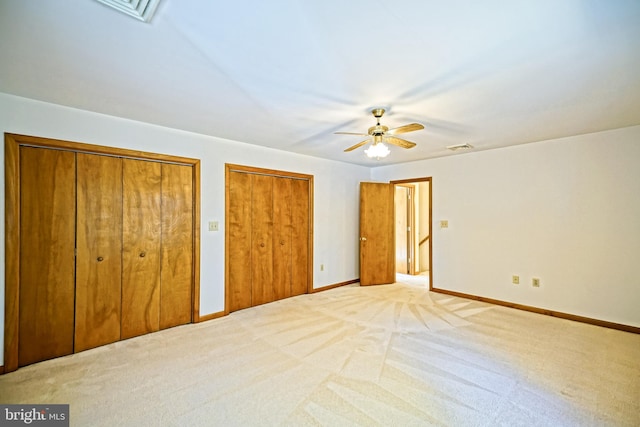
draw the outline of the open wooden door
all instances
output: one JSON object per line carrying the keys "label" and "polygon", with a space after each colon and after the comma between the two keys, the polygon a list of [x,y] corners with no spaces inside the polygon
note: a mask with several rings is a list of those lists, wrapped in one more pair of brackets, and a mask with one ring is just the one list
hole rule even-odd
{"label": "open wooden door", "polygon": [[385,183],[368,183],[362,182],[360,186],[360,284],[363,286],[379,284],[395,283],[395,244],[394,221],[394,185]]}

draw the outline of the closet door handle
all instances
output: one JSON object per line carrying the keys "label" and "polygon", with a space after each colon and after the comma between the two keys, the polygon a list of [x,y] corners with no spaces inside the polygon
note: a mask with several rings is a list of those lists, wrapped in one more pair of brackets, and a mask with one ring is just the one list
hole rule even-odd
{"label": "closet door handle", "polygon": [[284,245],[285,243],[284,239],[283,241],[282,239],[280,242],[281,245]]}
{"label": "closet door handle", "polygon": [[141,258],[146,256],[146,253],[145,252],[141,252],[139,255]]}
{"label": "closet door handle", "polygon": [[98,262],[101,262],[105,259],[101,256],[99,256],[97,259]]}
{"label": "closet door handle", "polygon": [[260,246],[263,247],[266,245],[263,243],[261,243]]}

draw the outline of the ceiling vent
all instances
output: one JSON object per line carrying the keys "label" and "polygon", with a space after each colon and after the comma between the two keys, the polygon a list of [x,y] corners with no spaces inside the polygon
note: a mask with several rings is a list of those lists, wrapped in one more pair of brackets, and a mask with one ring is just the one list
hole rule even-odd
{"label": "ceiling vent", "polygon": [[474,147],[473,146],[467,143],[464,143],[460,144],[448,146],[446,148],[453,151],[466,150],[472,149]]}
{"label": "ceiling vent", "polygon": [[144,22],[149,22],[160,0],[96,0],[99,2],[115,9]]}

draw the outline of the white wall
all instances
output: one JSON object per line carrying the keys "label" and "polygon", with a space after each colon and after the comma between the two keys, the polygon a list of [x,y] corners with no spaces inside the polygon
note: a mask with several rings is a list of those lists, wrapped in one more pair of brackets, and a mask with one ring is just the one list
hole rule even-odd
{"label": "white wall", "polygon": [[[384,181],[432,176],[433,199],[433,270],[435,287],[634,326],[640,325],[640,125],[616,130],[523,145],[509,148],[465,154],[373,169],[372,176],[375,180]],[[531,287],[531,277],[541,278],[541,288]],[[449,229],[439,229],[439,220],[449,220]],[[520,275],[520,285],[513,285],[510,278],[515,274]]]}
{"label": "white wall", "polygon": [[[370,169],[339,162],[329,161],[171,129],[31,100],[0,93],[0,132],[21,134],[139,150],[201,159],[201,238],[200,315],[224,311],[224,284],[225,162],[314,175],[314,287],[317,288],[359,278],[358,218],[359,182],[370,180]],[[0,349],[4,342],[4,245],[0,245]],[[4,148],[0,152],[0,180],[0,200],[4,200]],[[206,223],[211,220],[220,221],[220,232],[207,232]],[[0,205],[0,221],[4,225],[4,201]],[[4,227],[1,228],[0,241],[4,241]],[[3,349],[0,353],[0,366],[4,353]],[[324,271],[320,271],[320,264],[324,264]]]}

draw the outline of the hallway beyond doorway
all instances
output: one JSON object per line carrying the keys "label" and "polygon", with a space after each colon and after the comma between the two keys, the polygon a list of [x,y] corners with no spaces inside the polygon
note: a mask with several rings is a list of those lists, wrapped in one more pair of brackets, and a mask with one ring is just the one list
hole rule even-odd
{"label": "hallway beyond doorway", "polygon": [[425,271],[417,275],[411,275],[399,273],[396,273],[396,282],[402,283],[414,286],[424,287],[429,288],[429,271]]}

